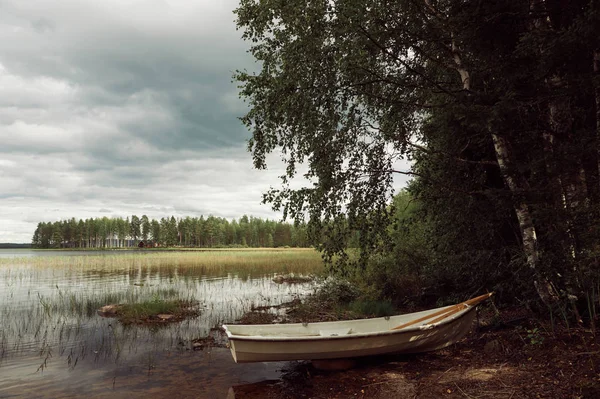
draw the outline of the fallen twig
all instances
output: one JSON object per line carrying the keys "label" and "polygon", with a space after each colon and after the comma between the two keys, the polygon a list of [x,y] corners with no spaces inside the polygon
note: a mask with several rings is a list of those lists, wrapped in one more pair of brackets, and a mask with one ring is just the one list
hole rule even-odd
{"label": "fallen twig", "polygon": [[389,382],[393,380],[384,380],[386,381],[381,381],[364,385],[362,385],[363,389],[365,387],[368,387],[376,385],[386,384],[391,383]]}
{"label": "fallen twig", "polygon": [[447,372],[448,372],[454,368],[452,367],[450,367],[450,368],[443,372],[437,379],[438,382]]}
{"label": "fallen twig", "polygon": [[465,392],[455,383],[454,384],[459,391],[466,397],[470,399],[474,398],[470,396]]}
{"label": "fallen twig", "polygon": [[584,355],[591,355],[600,353],[600,351],[593,351],[591,352],[583,352],[574,354],[577,356]]}

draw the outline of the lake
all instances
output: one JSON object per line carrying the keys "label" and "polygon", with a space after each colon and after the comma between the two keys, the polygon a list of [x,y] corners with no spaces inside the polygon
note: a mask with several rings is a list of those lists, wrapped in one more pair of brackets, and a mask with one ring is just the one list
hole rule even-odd
{"label": "lake", "polygon": [[[318,253],[312,250],[150,251],[60,251],[0,250],[0,398],[11,397],[134,397],[151,396],[164,397],[225,398],[230,386],[278,378],[285,363],[234,364],[228,349],[212,347],[197,351],[192,350],[192,340],[214,334],[214,327],[234,322],[254,306],[276,305],[305,295],[313,289],[315,283],[297,284],[276,284],[273,280],[274,275],[292,273],[305,275],[322,272],[322,264]],[[198,300],[201,312],[198,317],[171,324],[153,326],[123,325],[115,319],[102,317],[96,313],[102,305],[165,299]]]}

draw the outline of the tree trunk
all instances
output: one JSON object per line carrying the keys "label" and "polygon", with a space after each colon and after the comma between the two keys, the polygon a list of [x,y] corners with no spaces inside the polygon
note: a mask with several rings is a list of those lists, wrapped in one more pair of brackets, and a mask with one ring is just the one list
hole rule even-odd
{"label": "tree trunk", "polygon": [[[503,180],[515,199],[514,208],[518,220],[522,241],[523,249],[529,267],[534,275],[534,286],[541,300],[549,306],[558,299],[550,281],[540,272],[539,267],[540,260],[538,248],[536,231],[530,209],[524,194],[529,185],[524,177],[520,175],[514,166],[513,157],[510,146],[505,137],[497,134],[491,126],[487,127],[493,141],[496,157]],[[454,66],[460,77],[463,89],[467,93],[471,91],[471,84],[470,73],[462,58],[461,50],[452,32],[448,32],[451,39],[450,49]],[[423,0],[426,6],[432,14],[443,20],[443,16],[430,0]],[[533,0],[531,4],[532,9],[545,6],[543,0]],[[533,21],[537,24],[546,23],[542,19]]]}
{"label": "tree trunk", "polygon": [[515,178],[511,173],[511,162],[510,149],[504,138],[495,133],[491,133],[498,163],[505,183],[514,196],[516,194],[520,197],[515,203],[514,207],[518,221],[522,239],[524,253],[525,253],[528,265],[533,272],[535,277],[534,284],[536,291],[543,302],[548,306],[556,300],[556,295],[549,281],[539,272],[539,253],[537,247],[537,237],[535,228],[529,207],[525,200],[521,197],[526,185],[526,183]]}
{"label": "tree trunk", "polygon": [[[570,258],[575,261],[586,246],[582,239],[580,232],[588,229],[577,221],[577,215],[589,209],[589,200],[585,172],[581,158],[572,159],[561,152],[556,154],[555,145],[557,139],[562,143],[568,143],[572,139],[573,131],[573,116],[570,102],[571,98],[567,91],[559,70],[555,71],[553,75],[545,80],[550,94],[548,102],[548,124],[551,130],[543,132],[545,161],[547,173],[553,187],[549,187],[554,194],[556,187],[560,189],[561,197],[553,200],[549,205],[565,211],[566,215],[566,231],[568,246],[562,249],[565,262]],[[556,30],[559,25],[558,21],[551,18],[546,0],[533,0],[530,4],[530,11],[533,16],[530,30]],[[556,272],[564,277],[564,288],[577,321],[582,323],[575,302],[577,298],[572,293],[573,279],[578,279],[575,265],[570,276],[561,270]],[[544,46],[539,46],[540,56],[544,55],[545,51]],[[550,295],[554,294],[557,290],[551,288]],[[561,160],[560,167],[557,167],[557,160]]]}
{"label": "tree trunk", "polygon": [[599,176],[600,174],[600,83],[597,83],[600,78],[600,48],[594,51],[593,64],[593,77],[595,84],[594,83],[595,102],[596,110],[595,108],[596,126],[596,131],[598,154],[598,160]]}
{"label": "tree trunk", "polygon": [[[563,80],[559,75],[554,75],[548,82],[551,94],[554,94],[549,102],[549,124],[552,130],[552,134],[559,137],[561,141],[567,142],[572,139],[573,125],[573,120],[569,98],[560,93],[564,85]],[[560,178],[561,179],[567,208],[574,211],[581,206],[586,206],[587,202],[587,191],[585,174],[580,159],[569,160],[571,164],[566,169]]]}
{"label": "tree trunk", "polygon": [[[581,206],[585,207],[589,204],[585,172],[581,159],[571,159],[555,151],[556,142],[567,143],[572,139],[573,125],[573,118],[570,100],[570,95],[565,94],[565,83],[558,70],[553,75],[545,80],[550,94],[548,102],[548,124],[551,130],[543,132],[546,167],[550,179],[562,193],[558,201],[554,201],[554,206],[560,207],[566,211],[569,248],[565,248],[565,259],[575,258],[579,250],[577,228],[582,226],[578,226],[574,219]],[[533,0],[530,4],[530,12],[533,17],[529,30],[536,31],[555,31],[559,23],[550,18],[547,1],[543,0]],[[540,56],[544,56],[546,51],[544,47],[540,45],[539,50]],[[557,159],[562,159],[561,166],[557,168]]]}
{"label": "tree trunk", "polygon": [[[539,271],[539,255],[537,247],[537,239],[535,227],[531,215],[529,207],[523,198],[519,198],[514,207],[519,224],[522,240],[524,253],[525,253],[528,265],[532,270],[535,276],[534,284],[536,291],[544,303],[548,305],[554,301],[555,294],[550,283]],[[526,187],[526,183],[522,179],[515,179],[511,173],[511,163],[510,148],[507,144],[505,138],[493,132],[493,130],[490,126],[489,130],[493,140],[496,157],[501,173],[506,185],[514,195],[523,192]],[[464,91],[471,91],[471,82],[470,75],[462,61],[459,48],[455,41],[453,36],[451,48],[456,69],[460,76]]]}

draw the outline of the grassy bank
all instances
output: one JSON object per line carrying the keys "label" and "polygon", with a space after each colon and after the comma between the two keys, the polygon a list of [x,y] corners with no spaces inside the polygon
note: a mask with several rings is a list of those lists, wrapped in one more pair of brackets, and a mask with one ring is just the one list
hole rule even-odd
{"label": "grassy bank", "polygon": [[253,307],[239,320],[240,324],[265,324],[278,322],[289,323],[303,323],[359,319],[363,318],[382,317],[404,313],[388,301],[374,300],[364,296],[364,292],[348,281],[332,278],[328,278],[316,287],[313,293],[302,300],[298,298],[290,302],[271,306]]}

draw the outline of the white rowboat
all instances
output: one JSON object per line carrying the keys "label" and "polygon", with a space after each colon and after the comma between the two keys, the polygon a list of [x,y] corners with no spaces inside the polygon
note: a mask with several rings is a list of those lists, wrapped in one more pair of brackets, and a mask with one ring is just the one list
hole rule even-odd
{"label": "white rowboat", "polygon": [[338,359],[394,353],[415,353],[436,350],[452,344],[464,337],[471,327],[475,314],[476,305],[490,297],[491,293],[455,305],[391,317],[343,321],[295,324],[244,325],[224,325],[234,361],[238,363],[276,361]]}

